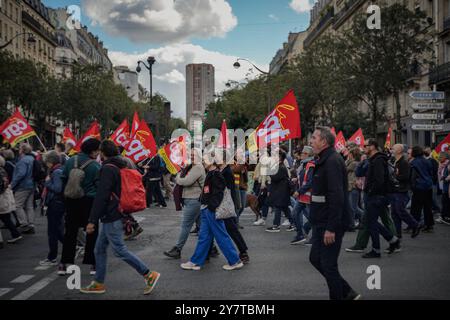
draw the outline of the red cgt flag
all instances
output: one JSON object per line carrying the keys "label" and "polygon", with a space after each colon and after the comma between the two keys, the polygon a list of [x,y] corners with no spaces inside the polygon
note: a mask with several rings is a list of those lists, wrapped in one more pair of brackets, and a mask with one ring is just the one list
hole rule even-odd
{"label": "red cgt flag", "polygon": [[223,120],[222,124],[221,131],[218,141],[217,146],[218,148],[227,149],[231,147],[230,140],[227,129],[226,120]]}
{"label": "red cgt flag", "polygon": [[97,121],[94,121],[91,125],[90,127],[78,142],[74,149],[77,153],[81,151],[81,145],[86,141],[90,139],[94,139],[101,140],[100,129],[100,127]]}
{"label": "red cgt flag", "polygon": [[257,142],[259,147],[276,142],[280,142],[301,137],[300,116],[299,110],[294,91],[291,89],[281,101],[277,105],[274,109],[258,127],[256,130],[257,134]]}
{"label": "red cgt flag", "polygon": [[69,143],[73,145],[74,146],[77,144],[76,139],[70,128],[67,126],[66,126],[63,133],[62,143]]}
{"label": "red cgt flag", "polygon": [[363,148],[365,143],[365,141],[362,130],[360,127],[355,133],[355,134],[347,141],[356,143],[359,147]]}
{"label": "red cgt flag", "polygon": [[392,128],[390,127],[389,126],[388,133],[386,139],[386,141],[384,147],[386,149],[390,149],[391,145]]}
{"label": "red cgt flag", "polygon": [[438,159],[440,153],[443,152],[448,152],[450,149],[450,134],[448,134],[440,143],[433,152],[432,154],[435,159]]}
{"label": "red cgt flag", "polygon": [[134,137],[137,130],[139,129],[140,123],[139,117],[137,112],[135,112],[133,118],[133,120],[131,126],[131,130],[130,137]]}
{"label": "red cgt flag", "polygon": [[180,138],[168,144],[159,150],[158,153],[166,164],[166,167],[169,172],[174,175],[178,173],[186,164],[188,159],[187,158],[187,150],[184,137],[180,137]]}
{"label": "red cgt flag", "polygon": [[138,128],[133,138],[129,142],[125,148],[124,155],[135,163],[138,163],[148,158],[154,157],[157,153],[157,147],[152,133],[145,121],[141,120]]}
{"label": "red cgt flag", "polygon": [[335,144],[335,149],[339,152],[340,152],[345,148],[345,144],[346,144],[345,138],[342,131],[339,131],[339,132],[336,137]]}
{"label": "red cgt flag", "polygon": [[32,136],[36,135],[36,133],[32,127],[28,123],[25,119],[20,112],[17,107],[16,110],[11,117],[6,120],[0,127],[0,133],[3,137],[4,141],[9,143],[13,147],[22,141]]}
{"label": "red cgt flag", "polygon": [[110,137],[110,141],[111,140],[117,145],[115,146],[120,146],[125,147],[127,144],[129,140],[129,132],[130,130],[129,125],[127,120],[126,118]]}

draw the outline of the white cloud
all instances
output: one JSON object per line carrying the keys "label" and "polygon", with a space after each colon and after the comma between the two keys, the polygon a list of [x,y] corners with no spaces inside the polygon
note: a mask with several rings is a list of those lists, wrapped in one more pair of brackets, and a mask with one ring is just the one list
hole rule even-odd
{"label": "white cloud", "polygon": [[186,40],[192,38],[200,38],[223,37],[237,25],[237,19],[232,12],[232,8],[227,0],[185,0],[181,1],[167,0],[82,0],[84,13],[90,18],[93,25],[100,25],[106,32],[116,36],[124,36],[135,42],[170,43]]}
{"label": "white cloud", "polygon": [[[234,69],[233,64],[238,57],[223,54],[219,52],[207,50],[200,46],[191,44],[175,44],[153,49],[144,52],[131,54],[122,52],[110,51],[109,55],[114,65],[123,65],[128,66],[131,70],[135,70],[138,60],[146,61],[148,56],[155,56],[156,62],[153,67],[153,84],[154,92],[159,92],[165,96],[172,104],[173,116],[178,117],[185,118],[186,104],[186,92],[185,73],[186,65],[192,63],[209,63],[215,66],[215,88],[216,94],[227,89],[225,85],[228,80],[244,82],[246,77],[251,78],[258,76],[257,70],[248,74],[251,66],[244,62],[241,63],[242,67],[239,69]],[[145,88],[149,89],[149,75],[145,68],[139,75],[140,82]],[[257,65],[263,70],[267,70],[269,65]]]}
{"label": "white cloud", "polygon": [[312,8],[311,0],[292,0],[290,4],[290,7],[295,11],[298,13],[302,13],[309,12]]}
{"label": "white cloud", "polygon": [[269,18],[275,21],[279,21],[279,19],[276,15],[272,14],[271,15],[270,13]]}

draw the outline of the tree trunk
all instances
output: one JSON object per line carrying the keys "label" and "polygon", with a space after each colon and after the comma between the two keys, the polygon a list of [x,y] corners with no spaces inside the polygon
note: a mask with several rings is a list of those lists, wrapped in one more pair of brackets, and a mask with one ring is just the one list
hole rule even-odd
{"label": "tree trunk", "polygon": [[396,126],[395,143],[400,143],[401,141],[401,105],[398,91],[395,91],[394,94],[395,99],[396,103]]}
{"label": "tree trunk", "polygon": [[371,100],[372,117],[371,130],[372,137],[375,139],[377,138],[377,131],[378,113],[378,102],[376,98],[375,98]]}

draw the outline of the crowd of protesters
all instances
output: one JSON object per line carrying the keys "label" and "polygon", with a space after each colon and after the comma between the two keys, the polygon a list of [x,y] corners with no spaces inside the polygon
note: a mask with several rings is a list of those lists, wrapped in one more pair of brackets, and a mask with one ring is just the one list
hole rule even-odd
{"label": "crowd of protesters", "polygon": [[[357,232],[355,244],[345,250],[351,253],[361,253],[363,258],[381,258],[380,235],[387,241],[386,253],[393,254],[402,250],[402,238],[405,233],[416,239],[421,233],[433,233],[435,223],[450,225],[450,153],[442,152],[436,161],[432,156],[430,148],[413,147],[397,144],[386,150],[382,150],[375,139],[369,139],[362,147],[350,142],[338,153],[334,147],[335,137],[328,128],[321,127],[316,130],[308,144],[295,150],[292,158],[286,148],[268,148],[267,154],[260,157],[256,165],[249,165],[248,154],[237,152],[230,163],[218,163],[215,156],[204,156],[195,148],[191,151],[189,164],[173,177],[158,155],[138,165],[121,156],[122,149],[116,147],[113,142],[90,139],[83,143],[79,152],[71,156],[73,144],[58,144],[50,152],[34,151],[28,143],[21,143],[17,149],[3,149],[0,153],[0,220],[11,236],[5,243],[13,244],[36,232],[34,223],[36,213],[45,213],[47,219],[48,256],[39,263],[45,266],[57,266],[57,273],[65,276],[68,265],[74,264],[79,255],[83,255],[83,263],[89,265],[94,281],[81,292],[86,293],[105,293],[106,251],[109,244],[117,255],[145,278],[145,295],[151,292],[160,276],[159,272],[151,271],[143,261],[127,249],[124,241],[138,236],[143,230],[133,216],[120,212],[118,196],[121,192],[120,170],[126,168],[140,171],[145,188],[147,207],[167,208],[167,202],[172,196],[178,210],[182,211],[180,232],[176,244],[163,254],[172,259],[179,259],[190,234],[195,233],[198,237],[195,250],[187,261],[179,265],[186,270],[201,270],[210,257],[218,256],[219,248],[228,262],[222,268],[228,271],[239,269],[250,262],[249,249],[242,233],[243,226],[240,217],[248,203],[247,199],[251,194],[256,200],[257,219],[252,225],[264,227],[271,211],[274,222],[264,230],[272,234],[284,230],[295,234],[290,244],[311,246],[310,262],[327,280],[331,299],[355,299],[360,297],[340,275],[336,264],[345,232]],[[58,261],[58,245],[61,244],[61,256]],[[0,248],[5,245],[0,237]],[[440,217],[433,217],[439,211]]]}

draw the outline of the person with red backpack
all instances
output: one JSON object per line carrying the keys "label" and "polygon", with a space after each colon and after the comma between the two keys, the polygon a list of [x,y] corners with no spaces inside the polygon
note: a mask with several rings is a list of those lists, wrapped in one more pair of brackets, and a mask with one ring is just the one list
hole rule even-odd
{"label": "person with red backpack", "polygon": [[154,288],[160,276],[158,272],[150,271],[146,264],[139,258],[128,250],[124,242],[123,236],[123,232],[122,212],[131,213],[145,209],[146,205],[145,200],[145,192],[140,174],[135,170],[127,169],[127,164],[119,154],[119,151],[113,142],[109,140],[104,140],[100,147],[101,155],[104,161],[100,172],[97,192],[94,201],[86,230],[87,234],[92,234],[95,230],[97,225],[101,227],[95,248],[96,268],[96,274],[94,279],[89,286],[81,289],[81,293],[94,294],[105,293],[105,283],[107,260],[107,249],[110,244],[116,256],[120,258],[127,263],[143,276],[145,281],[146,286],[144,290],[144,294],[149,294]]}

